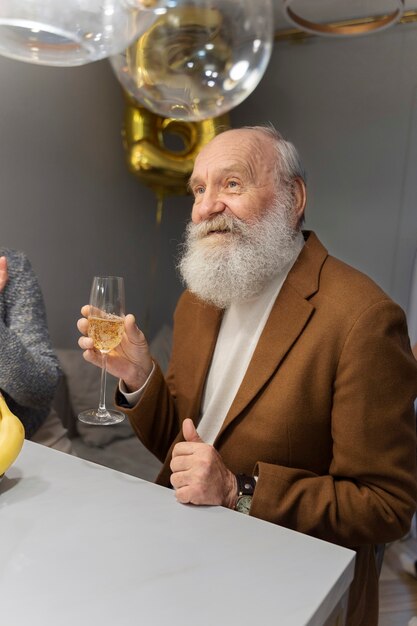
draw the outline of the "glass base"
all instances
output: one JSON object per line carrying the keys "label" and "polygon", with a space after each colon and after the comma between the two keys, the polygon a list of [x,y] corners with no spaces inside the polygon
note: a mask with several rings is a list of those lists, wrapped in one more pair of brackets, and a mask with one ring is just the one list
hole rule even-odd
{"label": "glass base", "polygon": [[78,416],[79,420],[84,423],[94,425],[100,425],[104,426],[113,425],[119,423],[125,419],[125,414],[120,411],[112,410],[108,410],[101,412],[97,409],[90,409],[80,413]]}

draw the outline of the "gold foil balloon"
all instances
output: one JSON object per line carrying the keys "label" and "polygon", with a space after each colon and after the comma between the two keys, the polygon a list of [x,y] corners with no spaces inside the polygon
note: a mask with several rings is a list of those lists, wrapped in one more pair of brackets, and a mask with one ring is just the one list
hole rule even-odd
{"label": "gold foil balloon", "polygon": [[160,11],[166,11],[158,6],[157,0],[0,0],[0,54],[15,59],[42,65],[63,66],[76,66],[108,57],[121,51],[152,25]]}
{"label": "gold foil balloon", "polygon": [[138,40],[121,53],[110,58],[114,72],[124,88],[139,104],[161,116],[189,121],[197,121],[218,116],[227,112],[245,99],[256,87],[264,74],[271,55],[273,38],[273,13],[271,0],[172,0],[166,3],[167,9]]}
{"label": "gold foil balloon", "polygon": [[[147,300],[143,325],[145,334],[149,334],[152,306],[155,291],[161,235],[160,229],[162,221],[164,198],[169,195],[185,195],[188,191],[187,184],[193,169],[195,158],[202,146],[218,134],[229,127],[229,119],[227,114],[217,118],[194,122],[182,121],[161,117],[138,105],[128,94],[123,132],[124,145],[129,169],[136,175],[138,179],[153,190],[156,195],[155,230],[153,234],[152,252],[149,264],[149,290],[145,300]],[[173,138],[178,140],[180,147],[167,145]]]}
{"label": "gold foil balloon", "polygon": [[[229,120],[227,115],[198,122],[185,122],[159,116],[138,105],[128,96],[126,108],[123,136],[129,169],[145,184],[151,188],[160,198],[166,195],[181,195],[187,193],[187,183],[193,169],[195,158],[202,146],[208,142],[220,132],[229,128]],[[176,139],[180,146],[168,147],[171,139]]]}

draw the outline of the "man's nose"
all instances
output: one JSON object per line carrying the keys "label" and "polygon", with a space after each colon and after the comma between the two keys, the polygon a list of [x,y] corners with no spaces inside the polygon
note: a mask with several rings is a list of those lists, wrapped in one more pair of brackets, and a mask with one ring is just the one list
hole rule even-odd
{"label": "man's nose", "polygon": [[195,202],[192,213],[192,220],[196,223],[206,220],[216,214],[223,212],[226,207],[225,203],[221,200],[215,191],[212,192],[206,189],[203,196],[199,202]]}

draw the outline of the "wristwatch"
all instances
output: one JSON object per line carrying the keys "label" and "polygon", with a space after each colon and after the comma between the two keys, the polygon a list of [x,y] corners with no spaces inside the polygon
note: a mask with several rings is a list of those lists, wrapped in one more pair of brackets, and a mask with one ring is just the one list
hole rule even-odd
{"label": "wristwatch", "polygon": [[235,506],[235,510],[242,513],[247,514],[249,513],[256,484],[256,478],[242,474],[236,474],[237,486],[237,500]]}

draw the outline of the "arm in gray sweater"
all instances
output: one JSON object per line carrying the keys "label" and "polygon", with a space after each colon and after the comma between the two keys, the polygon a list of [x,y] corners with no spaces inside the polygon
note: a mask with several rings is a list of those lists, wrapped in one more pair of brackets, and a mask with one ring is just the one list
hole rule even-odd
{"label": "arm in gray sweater", "polygon": [[47,324],[46,313],[40,285],[28,259],[22,252],[6,249],[0,249],[0,256],[7,256],[8,280],[4,288],[0,293],[0,388],[4,393],[10,408],[21,420],[25,427],[27,439],[31,437],[47,416],[59,378],[60,373],[58,361],[52,349]]}

